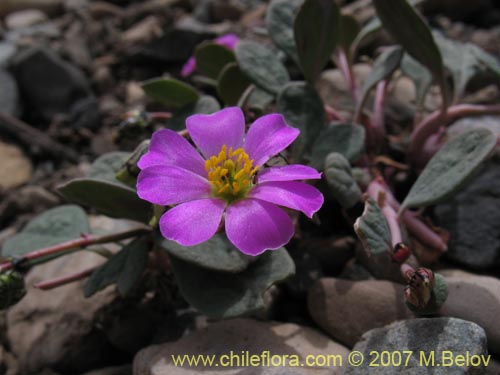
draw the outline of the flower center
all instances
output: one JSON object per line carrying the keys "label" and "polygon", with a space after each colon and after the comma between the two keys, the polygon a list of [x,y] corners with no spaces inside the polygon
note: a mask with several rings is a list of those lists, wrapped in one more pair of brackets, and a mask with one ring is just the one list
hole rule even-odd
{"label": "flower center", "polygon": [[213,192],[215,196],[220,197],[228,201],[232,201],[244,197],[253,185],[253,177],[258,170],[258,166],[253,167],[253,162],[243,148],[239,148],[234,151],[231,146],[227,151],[227,146],[223,145],[220,152],[217,156],[211,156],[205,163],[205,168],[208,173],[208,180],[213,184]]}

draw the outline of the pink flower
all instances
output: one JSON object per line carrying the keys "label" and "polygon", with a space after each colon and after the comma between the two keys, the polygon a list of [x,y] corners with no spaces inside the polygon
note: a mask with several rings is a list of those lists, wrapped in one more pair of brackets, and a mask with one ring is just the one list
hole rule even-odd
{"label": "pink flower", "polygon": [[141,171],[138,177],[137,192],[141,198],[154,204],[163,206],[176,205],[161,216],[159,225],[163,236],[185,246],[195,245],[208,240],[216,233],[224,217],[226,236],[244,254],[257,255],[267,250],[277,249],[289,242],[295,230],[290,218],[278,205],[301,211],[310,217],[323,205],[324,197],[315,187],[297,180],[321,178],[321,174],[311,167],[296,164],[278,167],[264,167],[267,161],[290,145],[299,134],[299,130],[288,126],[281,114],[270,114],[259,118],[250,127],[246,135],[244,114],[239,107],[230,107],[209,115],[194,115],[187,118],[186,125],[191,138],[201,154],[184,138],[167,128],[153,133],[149,150],[137,163]]}
{"label": "pink flower", "polygon": [[[227,34],[213,40],[214,43],[226,47],[231,50],[235,49],[237,43],[239,42],[240,38],[234,34]],[[186,77],[192,74],[196,69],[196,60],[194,56],[191,56],[183,66],[181,72],[181,76]]]}

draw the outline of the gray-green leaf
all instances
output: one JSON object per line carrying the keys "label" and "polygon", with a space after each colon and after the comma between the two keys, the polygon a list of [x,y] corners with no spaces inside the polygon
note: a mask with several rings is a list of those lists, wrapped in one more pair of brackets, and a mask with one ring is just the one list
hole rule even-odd
{"label": "gray-green leaf", "polygon": [[283,64],[279,59],[276,53],[261,44],[250,41],[241,41],[237,44],[235,52],[238,63],[241,70],[254,84],[271,93],[276,95],[280,90],[282,86],[289,82],[290,78],[288,72]]}
{"label": "gray-green leaf", "polygon": [[120,171],[130,156],[131,154],[128,152],[117,151],[113,151],[100,156],[92,164],[88,176],[90,178],[108,181],[116,183],[119,183],[115,176],[118,171]]}
{"label": "gray-green leaf", "polygon": [[78,178],[70,181],[59,186],[58,191],[68,200],[82,205],[92,207],[104,214],[112,217],[129,219],[144,222],[148,222],[150,215],[151,207],[150,203],[140,199],[134,189],[121,183],[115,183],[103,180],[88,178]]}
{"label": "gray-green leaf", "polygon": [[146,94],[156,101],[170,108],[181,108],[197,101],[199,97],[199,95],[195,88],[185,83],[175,79],[169,78],[156,78],[143,82],[141,85]]}
{"label": "gray-green leaf", "polygon": [[87,298],[111,284],[117,283],[118,289],[122,296],[128,295],[140,278],[147,264],[149,247],[151,242],[149,236],[143,236],[134,240],[125,246],[98,269],[94,271],[85,284],[84,290],[84,294]]}
{"label": "gray-green leaf", "polygon": [[352,174],[350,165],[344,156],[338,153],[332,153],[327,156],[325,163],[325,178],[332,193],[332,194],[343,208],[349,209],[362,200],[362,193]]}
{"label": "gray-green leaf", "polygon": [[208,95],[202,95],[198,100],[193,103],[189,104],[175,112],[172,118],[168,122],[168,128],[179,131],[186,128],[185,122],[186,118],[194,114],[210,114],[220,110],[220,105],[218,101],[213,97]]}
{"label": "gray-green leaf", "polygon": [[394,72],[399,67],[403,54],[403,49],[397,46],[389,48],[382,53],[375,61],[371,72],[365,81],[363,87],[361,97],[358,103],[357,113],[362,110],[369,93],[379,81],[385,80],[390,78]]}
{"label": "gray-green leaf", "polygon": [[295,20],[294,29],[294,34],[297,51],[303,73],[307,81],[313,85],[321,71],[329,60],[339,40],[340,20],[340,11],[335,1],[329,0],[305,0],[299,11]]}
{"label": "gray-green leaf", "polygon": [[196,48],[195,52],[196,66],[199,71],[211,78],[216,79],[227,64],[237,61],[236,60],[234,53],[226,47],[213,43],[204,43]]}
{"label": "gray-green leaf", "polygon": [[298,64],[299,64],[299,60],[296,49],[294,37],[294,22],[297,13],[304,0],[272,0],[267,10],[266,19],[266,24],[269,36],[277,46]]}
{"label": "gray-green leaf", "polygon": [[390,254],[392,249],[391,240],[391,234],[389,226],[379,206],[372,198],[368,198],[365,202],[365,208],[363,214],[358,218],[354,224],[354,229],[356,234],[360,240],[365,250],[369,255],[384,254]]}
{"label": "gray-green leaf", "polygon": [[234,274],[212,271],[199,267],[172,256],[171,261],[177,283],[184,298],[195,308],[212,318],[231,318],[250,314],[263,308],[264,304],[263,296],[265,291],[272,285],[284,280],[295,273],[295,265],[285,248],[269,251],[263,254],[243,272]]}
{"label": "gray-green leaf", "polygon": [[333,124],[327,129],[320,133],[312,147],[311,164],[315,169],[322,169],[324,166],[326,156],[332,152],[336,152],[341,154],[351,163],[357,160],[361,155],[364,149],[365,143],[365,130],[362,126],[355,124]]}
{"label": "gray-green leaf", "polygon": [[443,63],[441,54],[435,42],[431,32],[423,19],[409,3],[405,0],[373,0],[377,13],[384,27],[395,40],[414,58],[430,70],[433,76],[441,87],[442,94],[446,95],[446,87]]}
{"label": "gray-green leaf", "polygon": [[277,110],[284,115],[288,123],[292,126],[300,129],[300,134],[296,141],[292,145],[293,154],[296,160],[300,160],[303,155],[308,151],[324,126],[325,122],[325,116],[324,107],[320,97],[314,89],[304,82],[291,82],[283,88],[278,97],[277,102]]}
{"label": "gray-green leaf", "polygon": [[163,248],[170,254],[184,261],[209,270],[215,271],[235,273],[243,271],[255,258],[250,257],[242,253],[229,242],[225,235],[221,234],[217,234],[209,240],[199,245],[187,247],[178,244],[177,242],[165,239],[162,237],[159,238],[159,245]]}
{"label": "gray-green leaf", "polygon": [[55,245],[59,243],[79,238],[83,234],[90,232],[89,224],[86,213],[80,207],[73,205],[64,205],[49,210],[31,220],[23,229],[22,231],[7,240],[2,247],[2,255],[7,256],[21,256],[29,252],[42,248]]}
{"label": "gray-green leaf", "polygon": [[490,154],[497,144],[497,136],[488,129],[481,128],[469,131],[458,136],[447,143],[439,150],[429,162],[416,181],[401,206],[400,212],[409,207],[417,207],[426,206],[444,201],[462,187],[467,180]]}
{"label": "gray-green leaf", "polygon": [[225,66],[218,77],[217,92],[226,105],[236,105],[245,91],[249,87],[251,83],[245,75],[241,71],[237,63],[230,63]]}
{"label": "gray-green leaf", "polygon": [[401,69],[403,73],[407,76],[414,82],[416,90],[416,100],[417,108],[421,108],[423,104],[426,95],[431,85],[433,80],[432,75],[426,67],[421,64],[413,58],[407,54],[405,54],[401,62]]}

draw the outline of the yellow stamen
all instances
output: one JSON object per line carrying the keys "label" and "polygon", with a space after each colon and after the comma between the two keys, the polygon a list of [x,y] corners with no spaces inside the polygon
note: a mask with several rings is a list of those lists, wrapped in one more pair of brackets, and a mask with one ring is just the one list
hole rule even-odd
{"label": "yellow stamen", "polygon": [[243,148],[234,149],[223,145],[219,153],[210,157],[205,163],[205,167],[208,179],[213,185],[215,195],[228,201],[243,198],[253,185],[253,178],[259,167],[253,165],[253,162]]}

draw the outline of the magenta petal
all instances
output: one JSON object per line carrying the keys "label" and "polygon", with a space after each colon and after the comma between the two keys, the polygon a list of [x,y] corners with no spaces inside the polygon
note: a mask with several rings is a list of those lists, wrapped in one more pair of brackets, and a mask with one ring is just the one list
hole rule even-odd
{"label": "magenta petal", "polygon": [[266,168],[259,173],[257,178],[259,183],[273,181],[289,181],[296,180],[317,179],[321,179],[321,174],[313,168],[304,165],[297,164],[291,165]]}
{"label": "magenta petal", "polygon": [[207,180],[197,174],[176,166],[152,166],[142,170],[139,174],[137,184],[137,193],[139,197],[152,203],[163,206],[176,204],[197,199],[209,197],[211,192],[211,185]]}
{"label": "magenta petal", "polygon": [[225,202],[220,199],[202,199],[181,204],[169,210],[161,217],[159,225],[162,235],[166,238],[175,241],[184,246],[191,246],[199,244],[211,238],[216,232],[221,221],[225,206]]}
{"label": "magenta petal", "polygon": [[174,165],[188,170],[194,172],[203,176],[207,175],[204,165],[204,160],[192,145],[184,138],[172,130],[167,129],[163,129],[155,132],[152,137],[148,152],[142,156],[138,163],[139,169],[144,169],[151,166],[160,165]]}
{"label": "magenta petal", "polygon": [[236,45],[240,40],[240,38],[234,34],[227,34],[222,36],[215,39],[214,43],[224,46],[231,50],[235,50]]}
{"label": "magenta petal", "polygon": [[291,127],[287,125],[283,116],[279,114],[270,114],[259,118],[251,125],[246,138],[244,147],[250,158],[254,160],[254,165],[262,165],[272,157],[280,152],[290,145],[297,137],[300,133],[298,129]]}
{"label": "magenta petal", "polygon": [[259,199],[282,206],[301,211],[310,218],[313,214],[320,209],[324,201],[324,197],[319,190],[312,186],[302,182],[290,181],[280,181],[278,182],[268,182],[256,185],[250,192],[248,197],[250,197]]}
{"label": "magenta petal", "polygon": [[283,210],[272,204],[262,201],[254,199],[246,199],[230,204],[226,211],[225,224],[225,228],[228,239],[242,252],[249,255],[255,256],[260,254],[266,250],[272,250],[280,248],[290,241],[294,232],[294,228],[291,219]]}
{"label": "magenta petal", "polygon": [[226,145],[228,149],[233,146],[233,150],[242,146],[245,129],[245,119],[242,110],[238,107],[229,107],[209,115],[202,114],[192,115],[186,119],[186,126],[193,141],[207,159],[211,156],[218,155],[221,149],[222,145]]}
{"label": "magenta petal", "polygon": [[182,77],[186,77],[190,75],[195,71],[196,67],[196,61],[194,56],[191,56],[186,62],[183,66],[181,71],[181,75]]}

